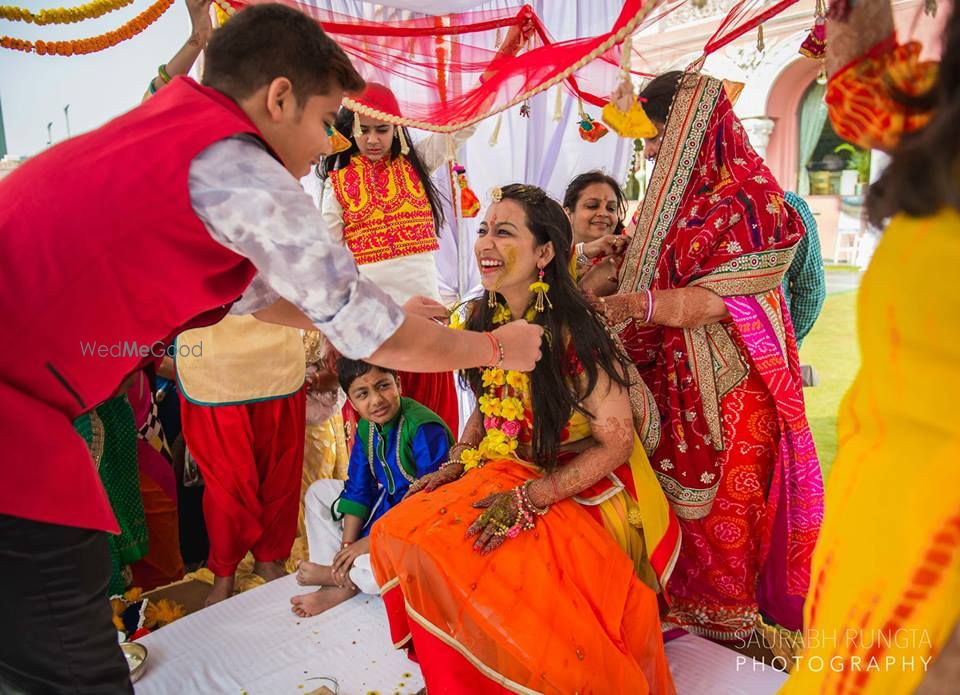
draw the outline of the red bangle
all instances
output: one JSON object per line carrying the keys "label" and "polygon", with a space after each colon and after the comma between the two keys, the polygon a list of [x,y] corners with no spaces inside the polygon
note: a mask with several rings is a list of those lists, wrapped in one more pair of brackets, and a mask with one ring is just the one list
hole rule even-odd
{"label": "red bangle", "polygon": [[485,332],[484,335],[486,335],[490,341],[493,352],[492,359],[486,366],[502,367],[504,359],[504,353],[502,344],[496,336],[491,332]]}

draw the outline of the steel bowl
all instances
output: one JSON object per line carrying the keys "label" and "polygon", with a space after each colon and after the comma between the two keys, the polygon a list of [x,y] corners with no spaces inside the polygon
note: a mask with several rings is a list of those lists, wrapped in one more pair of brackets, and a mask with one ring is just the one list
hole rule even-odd
{"label": "steel bowl", "polygon": [[136,682],[143,674],[146,668],[146,664],[148,657],[148,651],[145,646],[136,642],[122,642],[120,647],[124,654],[130,671],[130,676],[131,682]]}

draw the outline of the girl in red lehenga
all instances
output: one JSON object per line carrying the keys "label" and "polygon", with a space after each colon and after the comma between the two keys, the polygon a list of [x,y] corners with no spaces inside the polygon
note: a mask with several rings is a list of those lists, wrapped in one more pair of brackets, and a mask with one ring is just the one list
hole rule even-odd
{"label": "girl in red lehenga", "polygon": [[[681,522],[684,543],[669,588],[673,603],[665,626],[683,628],[720,641],[744,640],[764,624],[759,617],[794,631],[802,628],[802,605],[808,589],[811,556],[822,517],[823,480],[804,411],[797,349],[779,285],[804,229],[795,212],[784,203],[783,192],[750,144],[720,81],[700,75],[675,72],[656,77],[640,95],[659,134],[646,142],[645,155],[657,159],[645,199],[632,221],[632,239],[619,274],[619,294],[596,300],[654,394],[663,422],[663,436],[650,461]],[[584,288],[601,288],[587,275]],[[602,265],[596,275],[610,275],[610,266]]]}

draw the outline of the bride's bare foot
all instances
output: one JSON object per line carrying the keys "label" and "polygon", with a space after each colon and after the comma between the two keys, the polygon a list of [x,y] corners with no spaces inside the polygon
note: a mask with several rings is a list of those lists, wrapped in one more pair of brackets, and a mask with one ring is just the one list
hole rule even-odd
{"label": "bride's bare foot", "polygon": [[316,563],[304,560],[299,563],[297,569],[297,581],[299,585],[326,586],[332,586],[337,584],[334,580],[331,566]]}
{"label": "bride's bare foot", "polygon": [[235,579],[235,575],[223,576],[215,576],[213,586],[205,601],[204,605],[209,606],[229,598],[233,594]]}
{"label": "bride's bare foot", "polygon": [[261,577],[266,581],[271,581],[286,576],[286,572],[284,568],[284,561],[273,561],[265,562],[255,561],[253,567],[253,572]]}
{"label": "bride's bare foot", "polygon": [[358,588],[345,588],[333,586],[326,586],[309,594],[291,597],[292,611],[300,617],[311,617],[319,614],[349,599],[358,593]]}

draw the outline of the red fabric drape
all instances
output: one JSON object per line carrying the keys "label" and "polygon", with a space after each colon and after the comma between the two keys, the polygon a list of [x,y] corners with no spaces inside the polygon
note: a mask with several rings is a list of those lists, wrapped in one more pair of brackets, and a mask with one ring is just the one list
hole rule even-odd
{"label": "red fabric drape", "polygon": [[[366,78],[390,85],[399,98],[399,113],[369,112],[370,116],[427,130],[455,131],[524,101],[541,91],[558,84],[593,105],[602,106],[619,78],[624,38],[654,25],[688,0],[624,0],[620,14],[608,31],[597,35],[556,42],[538,16],[526,5],[508,9],[464,12],[436,17],[391,17],[389,21],[373,22],[326,10],[307,0],[280,0],[312,16],[338,41]],[[792,0],[740,0],[722,20],[704,48],[704,55],[720,48],[796,2]],[[532,26],[532,35],[516,57],[498,52],[498,39],[506,36],[511,27]],[[221,9],[231,13],[265,0],[216,0]],[[349,98],[343,103],[353,109],[358,105]]]}

